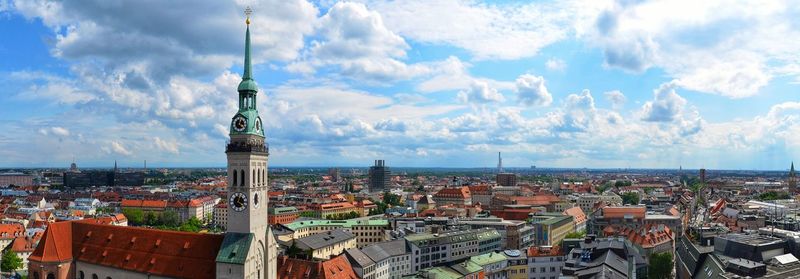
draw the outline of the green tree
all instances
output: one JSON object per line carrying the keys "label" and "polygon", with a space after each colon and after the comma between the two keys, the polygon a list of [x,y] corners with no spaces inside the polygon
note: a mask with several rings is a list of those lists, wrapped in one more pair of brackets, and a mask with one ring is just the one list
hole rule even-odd
{"label": "green tree", "polygon": [[584,238],[586,234],[585,231],[581,231],[577,232],[573,232],[569,233],[565,236],[565,238],[570,239],[580,239]]}
{"label": "green tree", "polygon": [[672,278],[673,262],[673,258],[672,254],[666,252],[664,253],[651,254],[649,261],[648,274],[648,278],[653,279],[663,279]]}
{"label": "green tree", "polygon": [[300,217],[314,218],[315,217],[315,213],[311,211],[304,211],[299,214]]}
{"label": "green tree", "polygon": [[145,223],[144,214],[142,210],[138,209],[133,209],[127,208],[129,209],[123,209],[122,211],[125,216],[131,224],[137,226],[142,225]]}
{"label": "green tree", "polygon": [[757,198],[762,201],[767,201],[783,199],[790,199],[791,197],[787,192],[769,191],[762,193]]}
{"label": "green tree", "polygon": [[153,212],[149,211],[145,213],[144,222],[146,225],[151,226],[155,226],[159,225],[159,219],[157,215]]}
{"label": "green tree", "polygon": [[180,225],[179,229],[180,231],[191,232],[199,232],[202,228],[202,221],[196,218],[196,217],[192,217],[189,219],[184,223]]}
{"label": "green tree", "polygon": [[384,192],[383,198],[382,201],[384,203],[392,206],[396,206],[400,205],[400,196],[388,192]]}
{"label": "green tree", "polygon": [[287,255],[292,258],[293,258],[302,253],[304,251],[298,247],[297,246],[295,242],[293,241],[291,245],[286,251]]}
{"label": "green tree", "polygon": [[614,184],[609,181],[601,185],[596,187],[596,190],[600,193],[606,192],[605,191],[613,186],[613,185]]}
{"label": "green tree", "polygon": [[158,221],[159,225],[163,225],[169,227],[177,227],[181,225],[181,221],[180,217],[178,213],[173,211],[166,211],[164,212],[158,216]]}
{"label": "green tree", "polygon": [[623,202],[623,204],[631,204],[635,205],[639,203],[639,197],[638,193],[634,192],[626,192],[621,195]]}
{"label": "green tree", "polygon": [[16,253],[15,253],[8,250],[2,254],[2,260],[0,263],[0,267],[4,271],[8,272],[22,268],[23,264],[22,259],[18,257]]}

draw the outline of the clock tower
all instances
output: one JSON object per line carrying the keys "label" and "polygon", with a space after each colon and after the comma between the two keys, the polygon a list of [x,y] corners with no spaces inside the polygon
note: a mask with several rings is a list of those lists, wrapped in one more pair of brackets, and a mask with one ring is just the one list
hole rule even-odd
{"label": "clock tower", "polygon": [[226,146],[227,164],[227,185],[228,220],[226,236],[217,258],[217,278],[240,278],[269,279],[276,278],[276,262],[277,246],[268,223],[268,181],[267,174],[269,150],[266,142],[262,123],[257,110],[257,99],[258,87],[252,76],[250,44],[249,16],[251,11],[248,7],[246,24],[244,70],[242,80],[238,86],[238,110],[231,120],[230,129],[230,140]]}

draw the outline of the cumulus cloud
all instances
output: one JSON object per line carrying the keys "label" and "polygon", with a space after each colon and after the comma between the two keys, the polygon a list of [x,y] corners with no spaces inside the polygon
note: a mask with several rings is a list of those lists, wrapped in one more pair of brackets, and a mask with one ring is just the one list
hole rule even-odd
{"label": "cumulus cloud", "polygon": [[755,95],[777,75],[800,75],[800,71],[787,69],[797,69],[798,61],[793,55],[800,51],[800,43],[785,38],[800,36],[800,31],[796,27],[800,10],[791,8],[789,2],[771,2],[767,4],[751,2],[704,1],[701,5],[690,1],[659,0],[655,1],[591,1],[585,15],[577,20],[576,29],[579,37],[603,50],[606,66],[637,73],[655,67],[661,68],[681,86],[688,89],[735,98],[742,98]]}
{"label": "cumulus cloud", "polygon": [[680,115],[687,103],[685,99],[676,93],[675,89],[676,85],[673,83],[664,83],[654,90],[654,100],[646,102],[642,107],[642,120],[653,122],[670,122],[675,120]]}
{"label": "cumulus cloud", "polygon": [[390,29],[396,30],[399,34],[420,42],[453,45],[467,50],[478,59],[513,59],[534,56],[542,48],[567,37],[570,31],[570,22],[579,6],[570,0],[553,4],[539,3],[495,5],[450,0],[452,1],[370,1],[369,6],[381,13]]}
{"label": "cumulus cloud", "polygon": [[545,85],[545,79],[540,76],[536,76],[528,74],[524,74],[517,78],[516,83],[516,91],[520,102],[526,105],[533,106],[547,106],[552,103],[552,97]]}
{"label": "cumulus cloud", "polygon": [[623,93],[618,90],[612,90],[614,91],[605,92],[604,94],[607,100],[611,103],[613,108],[616,109],[621,109],[624,105],[627,99]]}
{"label": "cumulus cloud", "polygon": [[110,144],[110,149],[106,149],[116,154],[127,156],[133,155],[131,154],[133,153],[123,146],[120,142],[116,141],[112,141]]}
{"label": "cumulus cloud", "polygon": [[173,154],[179,154],[179,150],[177,142],[173,141],[164,140],[159,137],[155,137],[154,136],[153,141],[157,149]]}
{"label": "cumulus cloud", "polygon": [[296,62],[290,66],[290,70],[307,73],[318,67],[326,65],[338,65],[341,71],[345,75],[365,80],[386,81],[398,79],[406,79],[427,72],[427,68],[422,65],[408,65],[398,60],[404,58],[409,47],[403,38],[385,27],[380,13],[368,10],[364,4],[349,2],[339,2],[329,9],[327,13],[319,19],[317,32],[324,39],[317,41],[313,41],[310,50],[310,57],[305,60]]}
{"label": "cumulus cloud", "polygon": [[458,98],[461,102],[468,103],[470,102],[475,103],[482,103],[503,102],[505,99],[503,95],[494,88],[490,87],[487,82],[475,81],[468,89],[460,91],[458,94]]}

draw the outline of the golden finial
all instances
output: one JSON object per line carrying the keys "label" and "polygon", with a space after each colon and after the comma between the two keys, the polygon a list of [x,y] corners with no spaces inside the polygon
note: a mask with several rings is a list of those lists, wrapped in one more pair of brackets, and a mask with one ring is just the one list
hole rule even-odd
{"label": "golden finial", "polygon": [[245,10],[244,12],[246,16],[246,24],[249,25],[250,23],[250,16],[252,13],[252,9],[248,6]]}

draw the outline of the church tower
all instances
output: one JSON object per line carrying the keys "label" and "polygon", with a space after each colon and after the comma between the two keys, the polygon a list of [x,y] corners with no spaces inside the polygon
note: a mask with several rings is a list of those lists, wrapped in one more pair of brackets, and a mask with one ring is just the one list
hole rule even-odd
{"label": "church tower", "polygon": [[795,170],[793,162],[792,162],[788,176],[788,180],[789,192],[794,194],[797,190],[797,179]]}
{"label": "church tower", "polygon": [[258,87],[252,76],[249,26],[251,9],[246,9],[247,27],[245,38],[244,74],[238,88],[238,110],[232,118],[230,126],[230,140],[226,147],[228,179],[227,195],[228,215],[227,231],[221,248],[217,257],[217,278],[238,278],[269,279],[276,278],[277,245],[268,224],[268,185],[267,172],[269,151],[265,139],[262,121],[257,110],[257,99]]}

